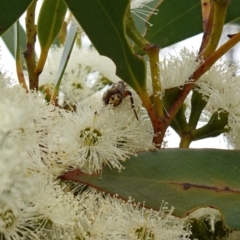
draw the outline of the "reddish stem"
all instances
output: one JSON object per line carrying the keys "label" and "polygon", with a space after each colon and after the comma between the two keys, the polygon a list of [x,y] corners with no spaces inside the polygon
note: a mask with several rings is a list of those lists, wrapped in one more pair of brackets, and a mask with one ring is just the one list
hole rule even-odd
{"label": "reddish stem", "polygon": [[[160,148],[167,129],[175,117],[182,104],[189,93],[192,89],[194,85],[195,84],[186,84],[181,91],[180,91],[173,104],[165,115],[164,119],[158,119],[158,121],[157,122],[153,122],[154,128],[158,130],[158,134],[155,136],[154,141],[155,142],[159,143],[159,148]],[[193,83],[199,79],[207,70],[209,70],[212,65],[229,50],[234,46],[240,41],[240,33],[239,33],[235,35],[229,40],[224,44],[209,57],[206,60],[193,74],[191,79]]]}

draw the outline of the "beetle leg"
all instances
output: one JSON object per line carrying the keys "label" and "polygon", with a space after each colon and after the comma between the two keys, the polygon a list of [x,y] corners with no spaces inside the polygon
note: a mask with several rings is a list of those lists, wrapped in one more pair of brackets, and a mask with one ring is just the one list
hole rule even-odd
{"label": "beetle leg", "polygon": [[130,96],[131,106],[134,112],[136,119],[139,120],[137,114],[137,113],[134,106],[134,102],[131,91],[127,90],[124,92],[124,97],[129,96]]}

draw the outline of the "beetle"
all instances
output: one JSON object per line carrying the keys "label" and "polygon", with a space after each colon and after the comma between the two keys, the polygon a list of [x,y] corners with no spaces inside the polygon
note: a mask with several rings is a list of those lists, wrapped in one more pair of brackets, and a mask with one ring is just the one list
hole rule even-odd
{"label": "beetle", "polygon": [[120,81],[116,83],[113,83],[110,87],[103,95],[102,99],[105,105],[107,105],[109,104],[115,107],[121,104],[122,101],[125,97],[130,96],[131,106],[132,107],[137,120],[138,120],[138,117],[136,111],[134,107],[134,101],[132,96],[132,92],[127,89],[127,85],[122,81]]}

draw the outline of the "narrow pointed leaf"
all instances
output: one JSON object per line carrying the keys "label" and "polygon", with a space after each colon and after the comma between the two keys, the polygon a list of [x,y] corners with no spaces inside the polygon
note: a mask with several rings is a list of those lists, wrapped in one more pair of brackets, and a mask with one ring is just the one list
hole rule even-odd
{"label": "narrow pointed leaf", "polygon": [[77,33],[76,32],[76,26],[73,22],[70,26],[67,37],[65,45],[61,58],[60,62],[56,76],[54,83],[55,85],[52,97],[51,98],[52,101],[56,101],[57,96],[62,79],[64,72],[67,66],[68,60],[69,60],[76,37]]}
{"label": "narrow pointed leaf", "polygon": [[[154,26],[147,26],[146,39],[152,43],[159,44],[162,48],[191,37],[202,32],[203,30],[202,24],[201,5],[201,1],[197,0],[185,1],[187,0],[177,0],[179,1],[171,0],[166,0],[161,2],[158,8],[159,11],[157,15],[153,15],[147,20]],[[239,0],[231,0],[228,9],[226,19],[226,24],[233,21],[240,17],[239,4]]]}
{"label": "narrow pointed leaf", "polygon": [[[11,53],[13,57],[15,57],[14,46],[14,30],[12,25],[2,36],[1,36],[10,53]],[[21,24],[19,24],[19,28],[20,46],[21,52],[25,52],[24,51],[26,47],[26,34]]]}
{"label": "narrow pointed leaf", "polygon": [[71,24],[68,33],[65,45],[64,46],[63,52],[61,58],[60,63],[56,76],[54,83],[56,84],[60,81],[61,82],[62,77],[66,68],[67,64],[71,54],[72,50],[76,37],[76,26],[73,24]]}
{"label": "narrow pointed leaf", "polygon": [[145,66],[143,60],[134,55],[127,41],[125,32],[124,21],[125,13],[129,4],[129,0],[114,1],[104,0],[65,0],[66,3],[71,11],[94,45],[101,55],[107,56],[113,60],[117,68],[117,75],[125,81],[136,90],[145,89]]}
{"label": "narrow pointed leaf", "polygon": [[15,22],[25,11],[30,4],[31,4],[32,0],[1,0],[0,5],[0,36],[10,28]]}
{"label": "narrow pointed leaf", "polygon": [[41,48],[42,49],[47,49],[49,48],[59,32],[61,28],[65,15],[67,9],[65,4],[63,0],[45,0],[42,5],[39,16],[38,21],[38,36]]}
{"label": "narrow pointed leaf", "polygon": [[158,210],[162,200],[166,201],[175,208],[174,214],[180,217],[184,217],[190,212],[201,207],[214,207],[219,209],[223,214],[227,226],[240,230],[240,152],[229,150],[195,149],[167,149],[159,151],[146,153],[142,153],[137,157],[133,157],[124,164],[125,169],[121,172],[104,168],[101,180],[99,175],[88,175],[83,173],[78,170],[64,174],[62,178],[81,182],[106,192],[113,194],[118,194],[121,198],[126,199],[130,196],[136,200],[141,202],[145,201],[145,206]]}

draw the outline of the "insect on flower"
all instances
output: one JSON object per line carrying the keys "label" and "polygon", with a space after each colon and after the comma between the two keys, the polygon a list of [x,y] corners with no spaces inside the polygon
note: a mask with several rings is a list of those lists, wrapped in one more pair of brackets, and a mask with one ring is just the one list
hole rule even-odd
{"label": "insect on flower", "polygon": [[127,85],[122,81],[118,81],[120,82],[114,83],[112,84],[108,90],[104,93],[102,98],[105,105],[107,105],[109,104],[115,107],[116,106],[120,105],[122,101],[126,96],[130,96],[131,106],[132,107],[137,120],[138,120],[138,117],[136,111],[134,107],[134,102],[131,91],[127,90]]}

